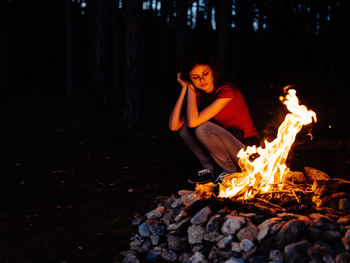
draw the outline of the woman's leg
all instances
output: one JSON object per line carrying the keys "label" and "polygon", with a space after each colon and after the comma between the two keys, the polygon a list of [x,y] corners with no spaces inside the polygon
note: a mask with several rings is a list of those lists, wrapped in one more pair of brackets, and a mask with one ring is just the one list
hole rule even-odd
{"label": "woman's leg", "polygon": [[237,155],[240,150],[246,146],[228,131],[225,129],[213,123],[208,121],[195,128],[195,132],[196,136],[201,143],[207,148],[210,154],[217,164],[222,168],[224,173],[233,173],[238,171],[238,159]]}
{"label": "woman's leg", "polygon": [[212,171],[214,171],[215,167],[215,162],[210,155],[208,151],[196,137],[194,129],[192,129],[188,128],[186,124],[179,130],[179,134],[182,139],[185,143],[191,150],[199,160],[203,167]]}

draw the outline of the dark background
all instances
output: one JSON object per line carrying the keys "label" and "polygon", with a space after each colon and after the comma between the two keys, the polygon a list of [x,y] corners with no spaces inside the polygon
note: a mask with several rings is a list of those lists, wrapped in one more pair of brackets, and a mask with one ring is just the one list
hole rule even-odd
{"label": "dark background", "polygon": [[205,49],[216,59],[218,66],[225,77],[239,87],[246,99],[253,119],[262,137],[273,138],[287,111],[278,99],[285,85],[294,85],[301,103],[317,113],[318,122],[312,126],[314,139],[312,143],[302,137],[297,143],[303,151],[294,151],[289,161],[292,169],[301,169],[306,165],[318,168],[333,176],[347,178],[350,165],[348,132],[349,114],[348,100],[349,66],[348,14],[349,4],[347,0],[248,0],[88,0],[0,0],[0,71],[1,163],[0,262],[111,262],[119,260],[119,252],[128,248],[128,240],[134,230],[130,223],[135,213],[143,213],[153,208],[160,197],[169,195],[182,188],[194,188],[186,183],[187,176],[199,168],[199,163],[167,127],[167,119],[180,91],[175,75],[185,54],[195,48]]}

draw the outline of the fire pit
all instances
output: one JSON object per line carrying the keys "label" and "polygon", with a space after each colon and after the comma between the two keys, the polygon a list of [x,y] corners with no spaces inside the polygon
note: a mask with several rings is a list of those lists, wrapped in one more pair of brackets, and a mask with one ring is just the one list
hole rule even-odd
{"label": "fire pit", "polygon": [[137,228],[137,233],[130,240],[130,250],[122,252],[124,258],[123,263],[140,262],[223,262],[227,263],[258,262],[332,262],[341,263],[350,262],[350,194],[350,182],[342,179],[335,179],[312,167],[304,167],[304,171],[290,171],[286,164],[288,154],[297,134],[303,126],[316,120],[316,113],[299,104],[295,90],[286,87],[287,96],[280,98],[291,113],[287,114],[278,131],[277,138],[271,142],[265,141],[264,147],[247,147],[238,153],[241,172],[232,174],[221,183],[197,185],[194,191],[182,190],[159,203],[155,209],[132,221]]}

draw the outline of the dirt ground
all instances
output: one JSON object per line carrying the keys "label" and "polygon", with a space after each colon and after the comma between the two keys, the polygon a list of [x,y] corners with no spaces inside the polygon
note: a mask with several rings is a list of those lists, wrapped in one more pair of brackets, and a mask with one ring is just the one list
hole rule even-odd
{"label": "dirt ground", "polygon": [[[161,197],[170,195],[181,189],[193,189],[193,185],[187,184],[187,176],[200,168],[199,163],[177,137],[165,131],[157,134],[149,134],[134,140],[117,136],[111,131],[96,128],[82,134],[63,129],[49,129],[39,132],[30,130],[30,126],[26,126],[28,130],[15,133],[7,137],[2,137],[1,162],[1,181],[2,189],[0,193],[1,206],[0,219],[0,262],[117,262],[122,260],[119,252],[128,249],[129,239],[136,231],[131,222],[136,214],[142,214],[154,208]],[[333,177],[349,179],[350,163],[350,154],[343,141],[324,141],[311,145],[297,147],[291,156],[290,166],[292,170],[300,170],[305,166],[311,166],[327,173]]]}

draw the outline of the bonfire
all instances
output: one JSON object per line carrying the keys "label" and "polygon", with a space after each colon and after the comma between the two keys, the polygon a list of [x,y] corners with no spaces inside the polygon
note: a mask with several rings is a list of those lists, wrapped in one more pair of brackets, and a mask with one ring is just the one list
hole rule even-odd
{"label": "bonfire", "polygon": [[[264,140],[264,146],[259,147],[253,146],[249,146],[238,153],[239,161],[241,172],[232,174],[224,179],[222,183],[219,183],[219,190],[218,197],[235,199],[238,200],[242,199],[247,200],[258,196],[267,195],[280,197],[281,194],[286,195],[291,195],[297,198],[295,192],[312,192],[312,186],[306,186],[300,187],[287,180],[291,170],[286,166],[287,157],[299,131],[306,125],[317,122],[316,114],[304,105],[300,105],[296,93],[296,89],[291,89],[291,85],[284,88],[286,95],[279,98],[290,112],[286,116],[283,122],[278,129],[277,137],[271,142]],[[204,185],[197,185],[195,189],[204,196],[210,196],[214,187],[212,183]]]}
{"label": "bonfire", "polygon": [[137,228],[137,232],[130,240],[130,250],[121,252],[124,257],[123,263],[154,262],[205,263],[266,263],[270,262],[279,263],[329,262],[342,263],[350,262],[350,190],[350,182],[342,179],[331,178],[323,172],[311,167],[304,167],[304,171],[292,171],[286,164],[289,153],[298,133],[304,126],[317,121],[315,112],[300,104],[295,91],[288,85],[285,89],[285,96],[279,98],[289,111],[278,130],[277,137],[271,142],[266,140],[261,147],[252,146],[241,150],[238,154],[241,172],[232,174],[219,183],[198,184],[194,191],[181,190],[160,202],[155,209],[140,217],[135,217],[133,223]]}

